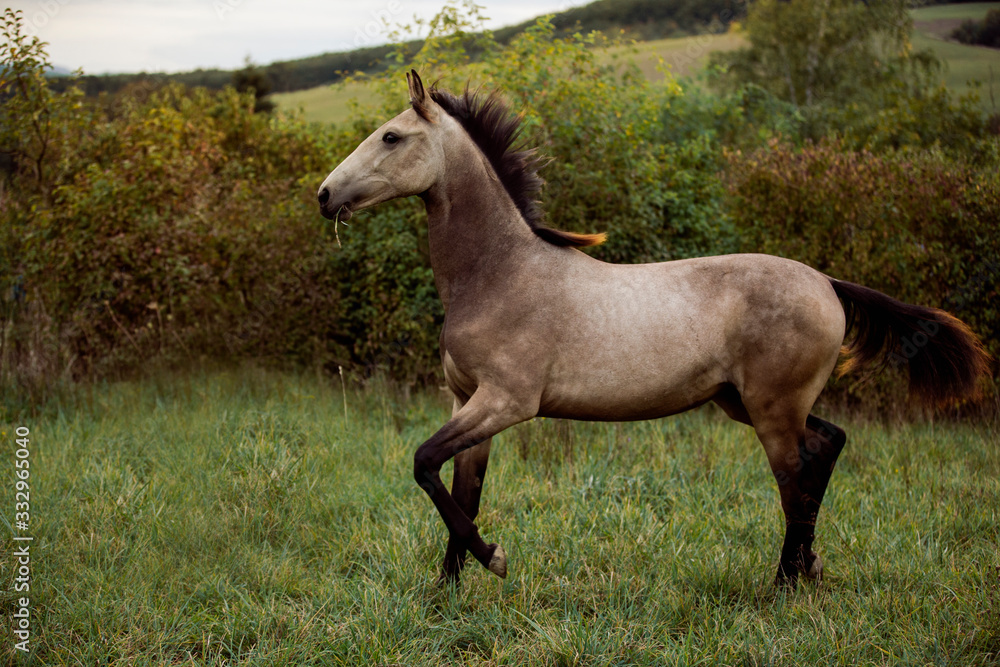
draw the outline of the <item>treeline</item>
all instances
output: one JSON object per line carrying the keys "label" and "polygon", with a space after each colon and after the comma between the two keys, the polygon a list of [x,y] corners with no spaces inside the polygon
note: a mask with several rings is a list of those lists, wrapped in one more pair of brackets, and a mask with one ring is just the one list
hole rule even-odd
{"label": "treeline", "polygon": [[[627,38],[644,40],[698,33],[724,31],[730,22],[744,13],[745,2],[738,0],[600,0],[555,14],[551,20],[558,36],[566,36],[578,31],[585,34],[595,30],[614,35],[624,31]],[[350,50],[257,66],[267,78],[272,92],[287,92],[339,82],[345,75],[360,71],[368,74],[378,74],[387,68],[386,58],[398,45],[363,46]],[[234,70],[200,69],[195,71],[172,74],[138,73],[106,75],[83,75],[73,84],[66,77],[52,81],[53,89],[62,90],[69,85],[77,85],[88,97],[103,93],[115,93],[130,86],[169,83],[219,90],[233,82]],[[495,31],[497,43],[506,44],[530,25],[530,21]],[[417,52],[423,44],[419,41],[413,41],[406,45],[409,52]],[[369,38],[362,34],[360,41]]]}
{"label": "treeline", "polygon": [[[440,381],[437,341],[444,314],[433,283],[423,205],[415,198],[383,204],[334,230],[319,216],[314,192],[328,172],[407,99],[403,69],[410,67],[454,90],[471,80],[502,88],[513,110],[524,112],[524,141],[550,156],[542,205],[552,226],[579,232],[608,231],[609,241],[591,252],[611,262],[646,262],[742,251],[767,252],[799,259],[841,279],[862,283],[909,302],[945,308],[969,323],[996,356],[1000,351],[1000,235],[1000,145],[973,104],[913,80],[899,86],[881,76],[869,80],[878,89],[836,88],[841,99],[809,105],[789,99],[763,66],[749,70],[747,82],[721,81],[719,91],[683,90],[670,79],[653,85],[635,69],[601,61],[593,39],[557,37],[554,24],[541,20],[505,45],[480,44],[484,56],[471,64],[444,36],[383,76],[384,101],[337,128],[318,128],[296,118],[255,113],[253,95],[170,84],[155,91],[136,86],[97,100],[47,88],[44,51],[15,35],[9,19],[6,38],[20,41],[0,72],[0,146],[14,159],[0,193],[0,411],[24,409],[21,401],[40,400],[60,381],[127,376],[162,367],[180,368],[244,360],[362,378],[379,372],[410,385]],[[833,395],[845,400],[906,406],[899,381],[865,388],[844,384]],[[843,45],[832,41],[816,58],[837,58]],[[836,11],[858,8],[847,0],[833,0]],[[775,26],[789,25],[779,12]]]}
{"label": "treeline", "polygon": [[[356,49],[348,52],[330,53],[307,58],[256,66],[266,77],[272,92],[284,92],[315,87],[320,85],[338,82],[344,75],[359,71],[374,75],[386,68],[385,58],[393,48],[390,44]],[[61,91],[73,86],[80,88],[85,95],[93,97],[103,93],[114,94],[124,89],[138,85],[161,85],[169,83],[176,83],[189,87],[202,87],[212,90],[219,90],[233,83],[234,76],[239,70],[199,69],[194,71],[171,74],[149,73],[142,72],[138,73],[101,75],[85,75],[77,78],[61,77],[53,79],[51,84],[54,90]],[[419,42],[409,45],[414,49],[419,48]]]}

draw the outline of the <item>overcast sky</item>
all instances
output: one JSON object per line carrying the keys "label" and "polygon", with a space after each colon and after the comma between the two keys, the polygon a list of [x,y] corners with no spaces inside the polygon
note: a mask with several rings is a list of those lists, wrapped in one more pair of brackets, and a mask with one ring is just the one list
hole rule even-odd
{"label": "overcast sky", "polygon": [[[247,56],[261,64],[386,42],[379,20],[387,17],[391,23],[411,23],[414,15],[429,19],[440,10],[445,0],[288,0],[281,2],[258,0],[8,0],[4,5],[23,11],[27,31],[49,43],[48,52],[54,65],[71,69],[82,67],[87,74],[114,72],[171,72],[214,67],[229,69],[240,67]],[[588,0],[480,0],[491,29],[583,4]]]}

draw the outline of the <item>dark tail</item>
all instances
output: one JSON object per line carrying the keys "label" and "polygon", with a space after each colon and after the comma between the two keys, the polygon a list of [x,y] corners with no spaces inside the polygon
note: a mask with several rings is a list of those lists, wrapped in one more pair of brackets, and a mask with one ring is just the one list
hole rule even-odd
{"label": "dark tail", "polygon": [[991,360],[982,343],[966,324],[948,313],[938,309],[906,304],[870,288],[830,278],[831,283],[844,308],[847,320],[847,332],[855,332],[845,350],[848,355],[839,368],[840,375],[874,362],[879,370],[888,365],[909,367],[909,391],[930,405],[934,405],[964,398],[975,398],[979,394],[981,378],[989,373]]}

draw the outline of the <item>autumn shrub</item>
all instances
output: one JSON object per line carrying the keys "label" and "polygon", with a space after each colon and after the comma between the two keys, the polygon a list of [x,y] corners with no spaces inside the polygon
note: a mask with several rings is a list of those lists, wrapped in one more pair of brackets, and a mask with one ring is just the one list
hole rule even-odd
{"label": "autumn shrub", "polygon": [[353,243],[341,248],[337,235],[319,215],[314,193],[324,177],[373,127],[364,123],[338,131],[308,125],[296,117],[255,113],[253,94],[137,84],[112,97],[85,100],[73,88],[57,95],[47,88],[45,45],[19,36],[18,16],[7,12],[7,49],[0,95],[6,96],[0,123],[0,149],[13,160],[0,191],[0,374],[6,395],[36,401],[59,379],[119,377],[161,367],[179,367],[244,360],[337,372],[339,365],[366,377],[381,368],[403,381],[425,380],[437,372],[436,336],[442,317],[425,255],[413,250],[426,235],[413,201],[380,208],[375,218],[351,230]]}
{"label": "autumn shrub", "polygon": [[267,117],[252,113],[252,100],[231,90],[218,94],[172,86],[155,92],[113,119],[98,109],[89,109],[90,121],[74,138],[73,167],[44,184],[45,191],[32,193],[6,211],[7,228],[19,230],[18,272],[24,296],[8,305],[15,323],[34,308],[49,317],[61,371],[77,377],[136,367],[157,356],[169,362],[222,354],[244,355],[272,351],[277,342],[295,357],[306,353],[296,335],[302,317],[322,318],[330,309],[308,307],[333,279],[325,273],[324,249],[313,241],[321,231],[303,195],[302,175],[318,170],[325,154],[303,127],[273,125]]}
{"label": "autumn shrub", "polygon": [[[831,276],[869,286],[904,301],[946,309],[965,321],[982,337],[993,356],[1000,354],[1000,302],[997,291],[1000,280],[1000,176],[995,168],[980,169],[949,159],[936,151],[901,151],[878,154],[865,150],[849,150],[835,140],[800,148],[775,140],[758,150],[729,152],[727,172],[729,209],[738,232],[740,250],[780,255],[801,261]],[[885,401],[902,401],[902,395],[883,385],[879,391],[866,393]]]}

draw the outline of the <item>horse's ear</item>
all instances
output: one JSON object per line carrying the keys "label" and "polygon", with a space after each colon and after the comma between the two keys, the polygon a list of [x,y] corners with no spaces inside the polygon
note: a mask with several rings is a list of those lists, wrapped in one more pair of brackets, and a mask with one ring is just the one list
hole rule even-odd
{"label": "horse's ear", "polygon": [[430,97],[427,93],[419,76],[416,70],[411,69],[407,74],[407,78],[410,98],[410,102],[413,108],[421,117],[430,122],[433,122],[432,101]]}

